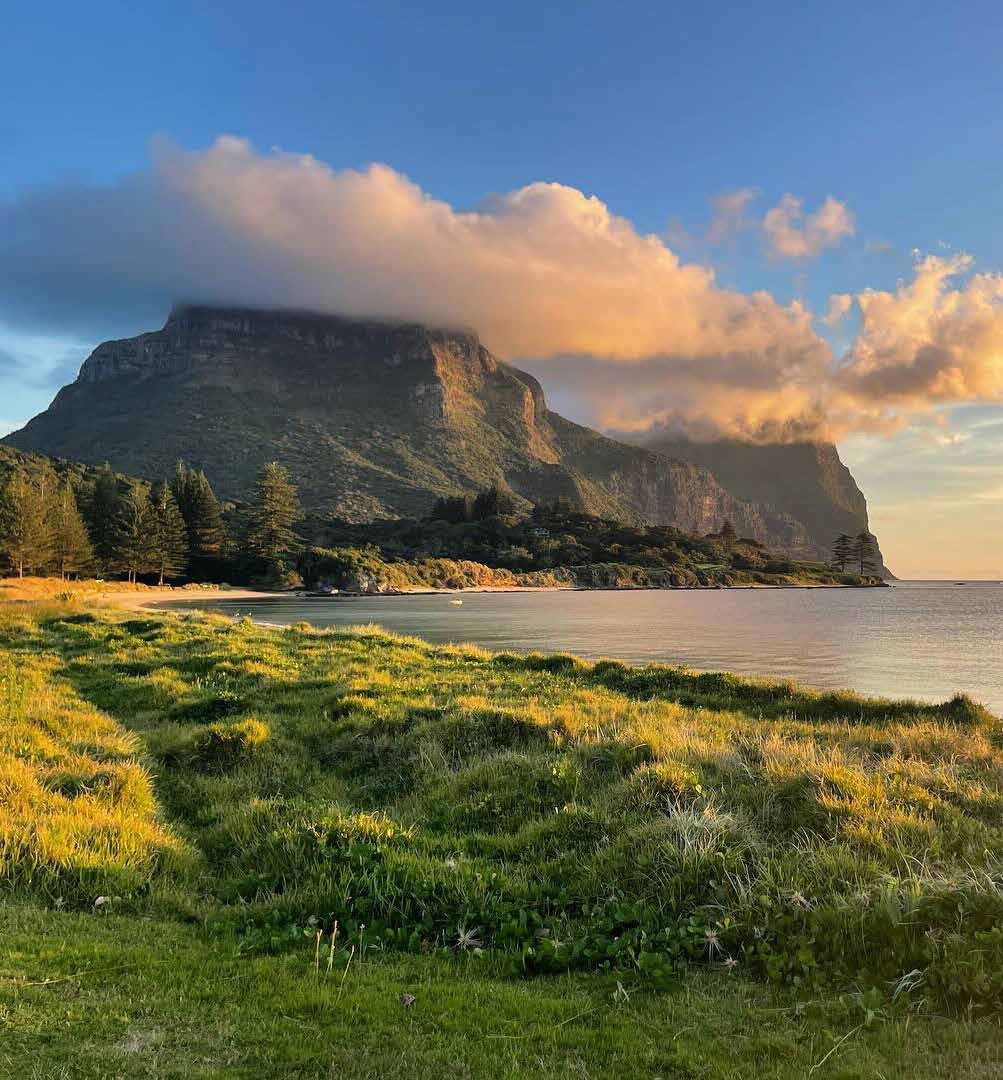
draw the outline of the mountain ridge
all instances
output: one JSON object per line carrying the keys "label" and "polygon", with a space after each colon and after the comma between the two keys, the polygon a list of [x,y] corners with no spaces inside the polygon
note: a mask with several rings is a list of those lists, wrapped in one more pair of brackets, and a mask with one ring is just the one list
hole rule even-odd
{"label": "mountain ridge", "polygon": [[285,311],[185,305],[174,308],[162,329],[100,344],[84,362],[76,380],[60,390],[49,407],[2,442],[20,449],[92,463],[110,462],[116,469],[148,477],[167,474],[179,458],[206,471],[222,499],[245,498],[260,464],[275,459],[289,467],[308,509],[352,520],[423,515],[437,496],[468,492],[500,481],[530,503],[564,496],[584,510],[636,524],[670,524],[691,532],[711,532],[729,518],[738,531],[786,552],[821,557],[831,538],[815,535],[785,507],[736,495],[703,464],[675,457],[660,449],[622,443],[553,413],[536,378],[496,359],[471,331]]}

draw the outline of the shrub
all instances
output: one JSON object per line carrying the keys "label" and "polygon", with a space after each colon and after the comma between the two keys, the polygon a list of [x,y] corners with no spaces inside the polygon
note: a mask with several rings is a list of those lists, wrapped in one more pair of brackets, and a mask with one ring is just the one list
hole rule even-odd
{"label": "shrub", "polygon": [[234,768],[242,762],[268,739],[269,731],[266,724],[254,718],[248,718],[241,721],[232,723],[215,722],[196,732],[190,737],[187,759],[193,768],[213,771],[221,771]]}

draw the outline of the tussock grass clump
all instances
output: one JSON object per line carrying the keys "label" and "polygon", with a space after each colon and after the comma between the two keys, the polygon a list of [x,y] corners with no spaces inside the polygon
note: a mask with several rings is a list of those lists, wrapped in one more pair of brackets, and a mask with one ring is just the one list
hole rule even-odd
{"label": "tussock grass clump", "polygon": [[341,926],[342,940],[360,949],[487,950],[521,973],[599,969],[661,985],[689,964],[741,970],[806,989],[855,986],[952,1009],[997,1009],[1003,997],[1003,735],[998,720],[961,695],[941,705],[880,701],[715,673],[448,648],[363,628],[351,632],[275,631],[219,618],[165,616],[124,620],[100,612],[89,623],[51,610],[4,620],[0,641],[13,677],[0,684],[15,724],[5,727],[2,760],[4,878],[9,891],[37,890],[84,866],[158,895],[160,860],[180,844],[159,819],[143,754],[156,762],[157,803],[201,856],[184,870],[204,915],[236,926],[248,949],[301,942],[310,918]]}
{"label": "tussock grass clump", "polygon": [[[142,761],[139,740],[104,713],[85,702],[55,675],[59,662],[55,656],[9,647],[0,659],[0,895],[91,906],[97,895],[133,891],[149,884],[163,868],[178,867],[184,862],[185,846],[160,819],[149,774]],[[6,617],[0,631],[8,642],[24,627]]]}

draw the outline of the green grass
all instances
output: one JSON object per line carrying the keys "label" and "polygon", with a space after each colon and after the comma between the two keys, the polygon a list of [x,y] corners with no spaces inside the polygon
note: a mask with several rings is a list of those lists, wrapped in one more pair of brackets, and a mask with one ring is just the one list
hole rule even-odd
{"label": "green grass", "polygon": [[[625,989],[593,976],[570,975],[525,981],[508,979],[487,959],[390,956],[353,960],[347,974],[341,957],[328,976],[324,957],[316,971],[312,947],[278,956],[239,956],[232,939],[209,936],[195,926],[128,916],[60,914],[0,905],[0,1077],[87,1080],[114,1077],[351,1077],[662,1077],[666,1080],[791,1080],[809,1075],[827,1080],[875,1080],[903,1076],[921,1080],[991,1077],[998,1066],[1003,1037],[995,1024],[919,1016],[871,1017],[857,1000],[815,1002],[799,1013],[787,998],[738,976],[698,972],[672,993]],[[406,1009],[401,995],[413,994],[416,1002]]]}
{"label": "green grass", "polygon": [[[718,674],[438,647],[377,632],[273,631],[212,616],[119,615],[76,607],[34,605],[0,613],[0,897],[5,897],[0,1019],[14,1061],[36,1062],[41,1075],[361,1075],[436,1074],[455,1059],[462,1075],[803,1076],[832,1050],[812,1076],[989,1076],[979,1063],[1003,1052],[998,1020],[1003,1002],[1003,739],[998,721],[963,696],[940,705],[876,701]],[[313,970],[317,928],[346,984]],[[412,1011],[399,1004],[403,991],[419,997]]]}

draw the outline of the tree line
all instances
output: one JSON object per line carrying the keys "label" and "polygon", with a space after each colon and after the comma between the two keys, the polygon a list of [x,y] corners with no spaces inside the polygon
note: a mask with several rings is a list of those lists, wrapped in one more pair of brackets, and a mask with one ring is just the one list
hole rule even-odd
{"label": "tree line", "polygon": [[263,582],[290,583],[293,577],[292,562],[302,545],[294,530],[300,515],[297,493],[284,467],[272,462],[260,470],[251,502],[231,513],[229,529],[222,507],[204,473],[179,463],[173,477],[148,485],[123,479],[105,467],[91,480],[75,485],[47,465],[12,468],[0,486],[0,557],[14,574],[57,575],[63,579],[86,574],[121,576],[133,583],[144,576],[159,582],[189,576],[212,579],[226,570],[233,577],[257,578]]}

